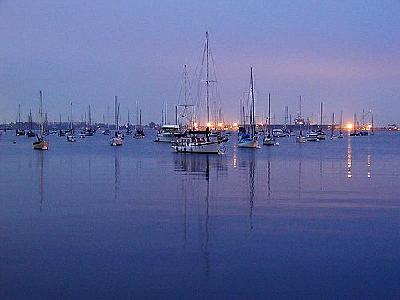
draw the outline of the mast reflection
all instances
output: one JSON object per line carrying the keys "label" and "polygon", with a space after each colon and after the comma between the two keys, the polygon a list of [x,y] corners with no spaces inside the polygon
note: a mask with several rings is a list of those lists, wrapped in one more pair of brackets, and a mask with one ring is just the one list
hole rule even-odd
{"label": "mast reflection", "polygon": [[369,154],[367,156],[367,177],[370,178],[372,177],[371,170],[372,160],[372,156],[373,155]]}
{"label": "mast reflection", "polygon": [[249,156],[249,228],[251,232],[254,229],[253,220],[254,198],[255,192],[255,169],[256,165],[255,158],[255,152],[254,154],[253,150]]}
{"label": "mast reflection", "polygon": [[352,178],[352,139],[350,138],[348,138],[347,155],[347,178]]}
{"label": "mast reflection", "polygon": [[301,200],[302,190],[302,180],[301,182],[302,176],[302,155],[301,148],[299,153],[298,160],[298,199]]}
{"label": "mast reflection", "polygon": [[44,176],[44,155],[45,155],[44,151],[40,151],[39,153],[39,157],[40,161],[39,160],[40,166],[40,184],[39,188],[40,192],[40,212],[42,212],[42,208],[44,200],[44,183],[45,185]]}
{"label": "mast reflection", "polygon": [[269,159],[267,161],[267,197],[269,201],[271,197],[271,163]]}
{"label": "mast reflection", "polygon": [[119,154],[117,149],[114,149],[114,199],[115,201],[118,200],[119,189],[120,181],[120,169],[119,158]]}
{"label": "mast reflection", "polygon": [[196,179],[205,180],[205,198],[200,190],[203,190],[203,184],[198,188],[192,187],[194,196],[196,196],[204,199],[204,216],[203,220],[199,215],[199,231],[202,263],[206,277],[208,278],[210,270],[210,254],[209,250],[210,230],[209,226],[210,220],[210,205],[211,183],[211,177],[210,175],[212,167],[216,172],[217,176],[221,171],[224,172],[224,168],[222,165],[220,160],[215,156],[211,156],[207,154],[201,154],[197,155],[193,154],[177,154],[174,159],[175,172],[183,174],[182,181],[183,187],[184,205],[183,230],[184,246],[186,245],[187,237],[187,192],[186,188],[190,182],[196,185],[196,181],[191,180]]}
{"label": "mast reflection", "polygon": [[[371,178],[372,176],[371,170],[372,162],[372,157],[370,143],[368,143],[367,152],[368,150],[367,157],[367,178]],[[370,142],[370,140],[367,141]]]}

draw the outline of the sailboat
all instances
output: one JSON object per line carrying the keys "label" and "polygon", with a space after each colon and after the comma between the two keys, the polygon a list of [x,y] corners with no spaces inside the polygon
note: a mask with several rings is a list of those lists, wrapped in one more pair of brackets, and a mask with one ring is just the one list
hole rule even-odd
{"label": "sailboat", "polygon": [[146,137],[142,126],[142,117],[141,110],[142,109],[138,110],[138,105],[137,107],[138,113],[139,123],[136,127],[136,131],[134,135],[134,138],[139,139]]}
{"label": "sailboat", "polygon": [[131,135],[132,133],[130,121],[130,112],[128,109],[128,120],[126,126],[126,130],[125,134],[127,135]]}
{"label": "sailboat", "polygon": [[332,140],[337,137],[335,135],[334,137],[335,122],[335,115],[333,111],[332,115],[332,119],[331,130],[331,134],[330,139]]}
{"label": "sailboat", "polygon": [[343,123],[343,113],[341,110],[340,119],[340,124],[339,133],[337,137],[339,138],[343,138],[344,136],[342,131]]}
{"label": "sailboat", "polygon": [[[109,122],[109,105],[107,105],[107,124],[105,124],[105,127],[102,132],[103,135],[110,135]],[[105,123],[104,120],[103,123]],[[103,117],[104,119],[104,114]]]}
{"label": "sailboat", "polygon": [[372,113],[371,116],[371,126],[370,131],[371,129],[370,134],[370,135],[374,135],[374,117]]}
{"label": "sailboat", "polygon": [[33,143],[33,148],[37,150],[48,150],[49,146],[49,145],[48,141],[45,140],[44,135],[44,129],[43,110],[43,93],[44,92],[40,91],[40,108],[39,112],[40,118],[40,132],[37,136],[37,141]]}
{"label": "sailboat", "polygon": [[208,126],[205,131],[195,130],[189,130],[186,136],[179,139],[176,144],[171,147],[177,152],[188,153],[198,153],[219,154],[224,154],[224,149],[221,141],[215,140],[210,139],[210,130]]}
{"label": "sailboat", "polygon": [[368,111],[366,114],[364,108],[362,111],[361,126],[361,128],[359,132],[359,135],[362,136],[368,136],[369,134],[368,130],[365,124],[365,118],[369,113]]}
{"label": "sailboat", "polygon": [[19,103],[18,108],[18,116],[16,132],[16,136],[21,136],[25,135],[25,131],[22,129],[21,114],[21,108]]}
{"label": "sailboat", "polygon": [[302,127],[304,124],[304,120],[302,117],[302,98],[300,95],[299,100],[299,112],[298,116],[295,120],[295,124],[298,124],[299,126],[299,134],[296,138],[296,142],[299,143],[306,143],[307,141],[307,140],[306,136],[303,135],[303,131]]}
{"label": "sailboat", "polygon": [[[209,64],[210,60],[213,61],[209,45],[209,41],[208,32],[206,32],[206,37],[202,54],[202,67],[205,60],[206,64],[205,74],[206,76],[202,82],[205,82],[206,90],[205,101],[206,99],[206,118],[207,122],[204,130],[197,130],[193,118],[190,121],[192,129],[186,131],[186,134],[178,139],[176,144],[171,147],[177,152],[192,153],[223,154],[224,151],[223,146],[223,141],[225,140],[220,131],[215,132],[211,132],[213,126],[212,126],[210,118],[210,83],[216,83],[215,73],[213,78],[211,77],[212,73],[210,71]],[[183,106],[186,110],[189,106],[186,102],[186,93],[185,96],[185,103]],[[186,85],[185,87],[185,94],[186,92]],[[186,72],[186,66],[184,71]],[[186,73],[185,78],[186,80]]]}
{"label": "sailboat", "polygon": [[269,146],[279,145],[279,143],[276,143],[275,139],[271,132],[271,124],[270,119],[271,121],[270,109],[271,105],[270,100],[270,92],[268,95],[268,122],[267,135],[264,137],[263,144]]}
{"label": "sailboat", "polygon": [[356,113],[354,113],[353,128],[353,132],[352,132],[348,135],[353,136],[360,136],[360,133],[358,132],[357,119]]}
{"label": "sailboat", "polygon": [[255,105],[254,86],[253,69],[251,66],[250,71],[250,93],[251,97],[250,118],[250,132],[242,135],[238,143],[238,147],[241,148],[253,148],[255,149],[260,148],[257,135],[256,134],[255,113]]}
{"label": "sailboat", "polygon": [[70,142],[76,142],[76,138],[74,134],[73,122],[72,113],[72,101],[70,104],[70,120],[69,131],[67,135],[67,141]]}
{"label": "sailboat", "polygon": [[88,126],[85,127],[85,131],[84,132],[85,136],[93,136],[95,132],[95,130],[92,125],[92,118],[91,111],[91,107],[89,104],[88,111]]}
{"label": "sailboat", "polygon": [[318,140],[324,140],[326,139],[326,135],[323,131],[323,127],[322,129],[323,123],[322,125],[323,121],[323,102],[321,102],[320,107],[320,127],[318,131],[317,132],[317,136]]}
{"label": "sailboat", "polygon": [[62,126],[61,113],[59,116],[59,129],[58,136],[63,137],[61,136],[65,136],[65,130],[62,130]]}
{"label": "sailboat", "polygon": [[123,140],[121,135],[119,132],[119,105],[117,100],[117,96],[115,96],[114,113],[115,121],[115,125],[114,138],[113,136],[110,142],[111,147],[112,146],[122,146],[123,144]]}
{"label": "sailboat", "polygon": [[26,132],[27,137],[35,137],[36,135],[34,131],[33,130],[33,120],[31,111],[31,109],[28,117],[29,125],[29,129],[27,133]]}

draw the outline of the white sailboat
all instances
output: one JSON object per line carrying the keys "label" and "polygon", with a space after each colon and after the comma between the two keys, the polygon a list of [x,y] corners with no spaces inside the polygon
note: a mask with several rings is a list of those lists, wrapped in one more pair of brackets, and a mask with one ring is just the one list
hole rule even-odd
{"label": "white sailboat", "polygon": [[308,142],[306,136],[304,136],[303,131],[304,119],[302,116],[302,98],[300,95],[299,100],[299,112],[297,117],[295,120],[295,124],[298,124],[299,126],[299,134],[300,135],[296,136],[296,143],[300,143],[300,144]]}
{"label": "white sailboat", "polygon": [[110,143],[111,146],[122,146],[123,144],[123,140],[120,133],[119,132],[119,105],[117,100],[117,96],[115,96],[114,112],[115,120],[115,126],[114,137],[111,138]]}
{"label": "white sailboat", "polygon": [[341,110],[340,119],[340,124],[339,133],[337,137],[340,138],[344,138],[343,131],[342,133],[343,119],[343,114]]}
{"label": "white sailboat", "polygon": [[208,126],[205,131],[200,131],[194,130],[188,131],[187,136],[180,138],[175,145],[171,146],[176,152],[187,153],[197,153],[220,154],[224,154],[224,148],[222,142],[216,141],[210,139],[210,131]]}
{"label": "white sailboat", "polygon": [[141,139],[145,137],[145,135],[142,124],[142,115],[141,110],[142,109],[138,110],[139,119],[139,123],[136,127],[136,130],[134,135],[132,136],[136,139]]}
{"label": "white sailboat", "polygon": [[335,115],[333,111],[332,115],[332,119],[331,130],[331,134],[330,139],[332,140],[338,136],[336,136],[334,135],[335,125]]}
{"label": "white sailboat", "polygon": [[322,125],[323,121],[323,102],[321,102],[320,105],[320,127],[318,131],[317,132],[317,136],[318,140],[324,140],[326,139],[326,135],[324,131],[323,133],[323,127],[322,129],[323,123]]}
{"label": "white sailboat", "polygon": [[278,145],[280,144],[276,142],[274,137],[272,133],[271,132],[271,124],[270,119],[271,121],[270,110],[271,105],[270,100],[270,92],[268,95],[268,124],[267,133],[265,137],[264,136],[263,144],[267,146],[271,146]]}
{"label": "white sailboat", "polygon": [[44,135],[44,130],[43,111],[43,94],[41,90],[40,93],[40,108],[39,112],[40,118],[40,131],[38,135],[37,136],[37,141],[33,143],[33,148],[36,150],[48,150],[49,146],[49,145],[48,141],[45,140]]}
{"label": "white sailboat", "polygon": [[72,101],[70,104],[70,121],[69,130],[67,134],[67,141],[70,142],[76,142],[76,138],[74,134],[73,122],[72,115]]}
{"label": "white sailboat", "polygon": [[[210,56],[211,56],[209,45],[208,32],[206,32],[206,38],[203,51],[203,64],[205,59],[206,65],[206,76],[204,81],[206,86],[206,110],[207,122],[205,130],[195,130],[195,125],[193,122],[193,118],[191,118],[190,122],[194,129],[186,131],[186,134],[179,138],[176,143],[172,147],[176,152],[191,153],[224,154],[224,149],[223,145],[224,139],[219,138],[221,134],[215,134],[211,132],[210,111],[210,83],[215,83],[217,80],[211,78],[209,67]],[[181,105],[186,109],[192,105],[188,105],[186,99],[186,75],[185,77],[185,104]],[[185,76],[186,74],[186,65],[185,67]]]}
{"label": "white sailboat", "polygon": [[253,69],[251,66],[250,71],[250,93],[251,97],[250,118],[250,132],[248,133],[242,134],[238,143],[238,147],[241,148],[251,148],[256,149],[260,148],[260,146],[258,141],[258,137],[256,134],[255,113],[255,105],[254,86]]}
{"label": "white sailboat", "polygon": [[16,124],[17,122],[16,135],[17,136],[21,136],[25,135],[25,132],[22,125],[23,125],[21,119],[21,106],[19,103],[18,108],[18,118]]}

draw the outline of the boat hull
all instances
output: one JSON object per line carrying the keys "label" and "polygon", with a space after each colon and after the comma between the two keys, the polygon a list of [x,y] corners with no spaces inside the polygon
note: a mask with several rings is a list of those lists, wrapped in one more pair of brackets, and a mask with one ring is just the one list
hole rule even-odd
{"label": "boat hull", "polygon": [[302,143],[306,143],[307,141],[306,137],[302,136],[298,136],[297,138],[296,136],[296,142],[301,144]]}
{"label": "boat hull", "polygon": [[70,142],[76,142],[76,140],[75,136],[71,135],[67,135],[67,141]]}
{"label": "boat hull", "polygon": [[111,139],[110,144],[112,146],[122,146],[123,144],[123,142],[121,138],[115,137]]}
{"label": "boat hull", "polygon": [[175,145],[171,147],[177,152],[180,153],[197,153],[218,154],[223,154],[223,149],[220,143],[214,142],[209,142],[205,143],[190,143],[186,145]]}
{"label": "boat hull", "polygon": [[167,135],[161,134],[157,134],[155,141],[155,142],[166,143],[173,143],[177,142],[177,137],[173,135]]}
{"label": "boat hull", "polygon": [[239,142],[238,145],[239,148],[252,148],[256,149],[260,148],[258,141],[245,141],[243,142]]}
{"label": "boat hull", "polygon": [[43,140],[39,141],[33,143],[33,148],[36,150],[47,150],[49,149],[49,145],[47,141]]}
{"label": "boat hull", "polygon": [[263,145],[270,146],[274,146],[276,143],[274,139],[270,138],[265,138],[263,141]]}

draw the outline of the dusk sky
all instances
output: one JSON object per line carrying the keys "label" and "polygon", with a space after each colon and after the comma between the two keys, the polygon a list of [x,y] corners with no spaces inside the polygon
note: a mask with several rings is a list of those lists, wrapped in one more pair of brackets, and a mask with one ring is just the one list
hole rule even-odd
{"label": "dusk sky", "polygon": [[[60,112],[67,118],[70,100],[74,103],[75,119],[79,119],[89,103],[93,106],[94,118],[100,121],[108,103],[112,108],[114,95],[118,95],[121,103],[122,119],[126,120],[126,109],[134,111],[136,100],[141,104],[144,122],[155,121],[159,122],[163,103],[167,102],[171,108],[178,102],[183,64],[192,70],[198,65],[206,30],[210,32],[210,41],[215,61],[223,112],[227,120],[235,121],[239,120],[239,98],[248,87],[250,66],[254,66],[257,92],[257,115],[265,114],[267,93],[272,94],[272,109],[278,121],[283,120],[284,106],[288,105],[291,113],[296,114],[299,94],[304,97],[304,112],[309,115],[318,113],[320,100],[325,103],[325,118],[327,123],[333,111],[338,114],[343,109],[346,120],[350,120],[354,112],[372,109],[379,125],[400,121],[400,1],[150,1],[115,1],[0,0],[0,120],[14,121],[20,102],[25,120],[30,108],[37,112],[39,89],[44,90],[46,109],[51,120],[57,119]],[[173,120],[172,108],[169,119]]]}

